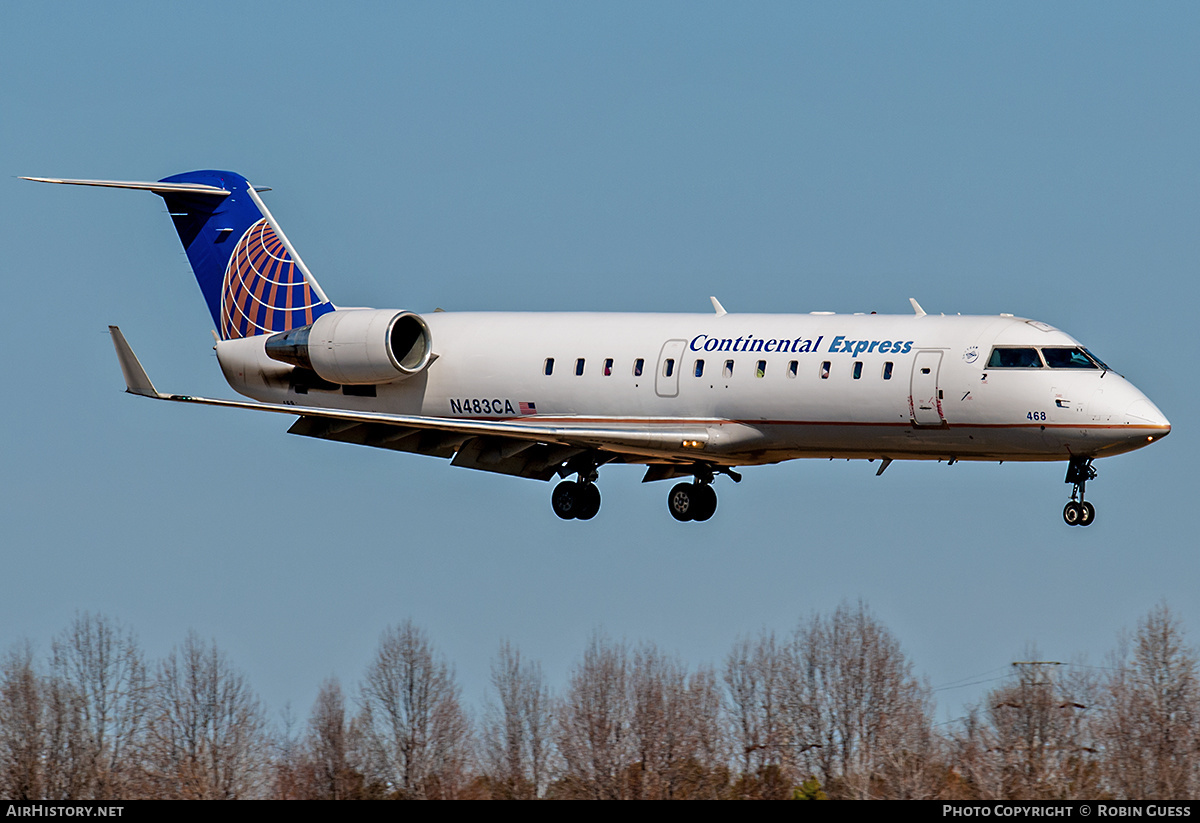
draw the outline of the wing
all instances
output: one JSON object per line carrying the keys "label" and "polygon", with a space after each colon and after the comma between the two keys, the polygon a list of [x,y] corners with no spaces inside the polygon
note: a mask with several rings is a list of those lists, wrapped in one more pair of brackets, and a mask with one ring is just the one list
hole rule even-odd
{"label": "wing", "polygon": [[[453,459],[451,465],[544,480],[563,473],[560,469],[574,457],[586,453],[598,454],[598,462],[690,465],[703,460],[700,454],[711,437],[706,424],[659,426],[632,424],[600,426],[591,423],[546,425],[524,421],[488,421],[356,411],[231,400],[162,393],[156,389],[118,326],[109,327],[128,393],[160,400],[244,409],[299,416],[288,431],[293,434]],[[663,473],[652,465],[651,472]],[[677,476],[669,471],[664,477]]]}

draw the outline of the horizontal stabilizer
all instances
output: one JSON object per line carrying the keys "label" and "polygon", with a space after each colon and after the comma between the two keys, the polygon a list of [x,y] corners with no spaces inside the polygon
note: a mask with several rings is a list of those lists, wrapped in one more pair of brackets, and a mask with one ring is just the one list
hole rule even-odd
{"label": "horizontal stabilizer", "polygon": [[219,196],[226,196],[230,194],[229,190],[201,184],[156,182],[79,179],[28,177],[22,177],[18,178],[36,182],[143,190],[150,191],[161,194],[173,193],[178,194],[193,194]]}
{"label": "horizontal stabilizer", "polygon": [[110,325],[109,328],[122,372],[127,386],[126,391],[133,394],[154,398],[163,397],[156,390],[144,369],[129,345],[119,327]]}

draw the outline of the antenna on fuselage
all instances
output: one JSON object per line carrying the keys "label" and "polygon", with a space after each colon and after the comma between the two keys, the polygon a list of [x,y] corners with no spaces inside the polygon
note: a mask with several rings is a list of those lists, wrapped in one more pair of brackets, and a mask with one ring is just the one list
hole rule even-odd
{"label": "antenna on fuselage", "polygon": [[926,316],[927,313],[925,311],[915,299],[910,297],[909,300],[914,310],[915,316]]}
{"label": "antenna on fuselage", "polygon": [[715,296],[710,296],[710,300],[717,316],[723,316],[727,314],[727,312]]}

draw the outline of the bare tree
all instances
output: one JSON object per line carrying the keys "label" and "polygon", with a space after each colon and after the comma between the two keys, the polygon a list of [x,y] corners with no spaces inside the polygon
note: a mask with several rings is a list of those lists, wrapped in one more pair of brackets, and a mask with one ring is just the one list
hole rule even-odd
{"label": "bare tree", "polygon": [[1101,729],[1107,780],[1119,797],[1137,800],[1195,798],[1200,792],[1200,685],[1197,678],[1197,656],[1188,645],[1181,625],[1165,604],[1153,609],[1140,623],[1133,641],[1123,637],[1111,659],[1111,673],[1104,684],[1105,704]]}
{"label": "bare tree", "polygon": [[135,796],[140,788],[141,765],[139,759],[147,718],[148,684],[146,668],[140,648],[133,634],[111,618],[83,613],[52,642],[50,674],[59,710],[70,714],[67,726],[75,738],[67,743],[71,759],[78,771],[66,781],[73,786],[72,796],[99,800]]}
{"label": "bare tree", "polygon": [[455,797],[463,787],[470,748],[470,724],[460,704],[459,690],[449,666],[436,658],[427,636],[411,620],[384,632],[379,648],[363,682],[361,723],[374,776],[389,786],[396,796],[407,798]]}
{"label": "bare tree", "polygon": [[557,796],[600,799],[622,799],[628,796],[625,773],[634,761],[631,736],[632,712],[629,689],[629,653],[625,644],[613,642],[594,634],[582,659],[572,672],[567,693],[558,710],[558,748],[564,761],[564,774]]}
{"label": "bare tree", "polygon": [[643,644],[634,653],[630,670],[630,695],[633,711],[630,731],[635,763],[629,786],[631,797],[651,799],[719,797],[728,781],[728,771],[723,762],[725,749],[720,729],[722,704],[714,673],[706,668],[689,677],[685,666],[676,658],[663,653],[651,644]]}
{"label": "bare tree", "polygon": [[321,685],[309,717],[305,733],[300,736],[293,731],[295,724],[288,711],[284,714],[284,729],[277,737],[275,746],[273,799],[345,800],[350,799],[381,799],[386,795],[382,783],[368,783],[362,768],[362,750],[360,729],[347,715],[345,698],[337,678],[330,678]]}
{"label": "bare tree", "polygon": [[43,751],[43,792],[46,799],[67,800],[87,798],[87,775],[91,756],[86,746],[81,695],[69,684],[60,679],[48,676],[43,679],[43,698],[45,709],[45,743]]}
{"label": "bare tree", "polygon": [[314,770],[313,796],[317,799],[338,800],[370,797],[365,787],[365,780],[361,767],[361,743],[357,728],[352,725],[346,711],[345,699],[337,679],[329,679],[321,686],[310,717],[307,748]]}
{"label": "bare tree", "polygon": [[688,725],[688,744],[683,761],[675,766],[676,775],[671,796],[680,798],[715,799],[726,797],[730,778],[730,745],[725,720],[726,706],[716,672],[710,667],[701,667],[689,676],[682,714]]}
{"label": "bare tree", "polygon": [[[892,796],[932,796],[932,784],[919,788],[914,783],[914,770],[923,770],[933,753],[932,710],[928,687],[918,682],[895,637],[860,602],[855,608],[842,603],[829,618],[816,615],[798,627],[789,649],[785,688],[791,751],[801,772],[817,775],[831,796],[853,797]],[[902,780],[889,783],[888,773]]]}
{"label": "bare tree", "polygon": [[739,639],[727,658],[724,674],[724,680],[728,694],[731,733],[735,756],[740,760],[742,773],[743,796],[762,796],[760,784],[765,778],[771,786],[773,795],[780,787],[774,784],[789,782],[784,776],[790,765],[791,737],[785,719],[784,677],[788,661],[774,634],[765,631],[755,640]]}
{"label": "bare tree", "polygon": [[494,787],[493,795],[507,799],[529,799],[541,797],[548,785],[553,751],[553,711],[551,695],[538,664],[522,658],[518,650],[505,640],[492,664],[490,681],[491,691],[485,710],[482,732],[483,765]]}
{"label": "bare tree", "polygon": [[289,702],[281,712],[279,718],[280,727],[271,736],[271,754],[270,759],[271,785],[268,795],[270,799],[281,800],[309,799],[311,788],[316,782],[314,774],[315,770],[305,751],[296,729],[297,720]]}
{"label": "bare tree", "polygon": [[45,789],[44,753],[47,742],[45,688],[43,680],[34,668],[32,647],[27,642],[11,650],[0,665],[0,797],[12,800],[34,800],[43,798]]}
{"label": "bare tree", "polygon": [[632,710],[630,728],[633,768],[629,789],[633,799],[670,799],[672,792],[672,769],[687,745],[687,720],[682,716],[685,705],[686,673],[681,664],[661,653],[652,644],[645,644],[634,652],[629,671],[629,685]]}
{"label": "bare tree", "polygon": [[979,705],[968,707],[966,715],[950,734],[948,742],[950,766],[941,799],[971,800],[1003,798],[1003,791],[999,760],[995,755],[995,736],[986,719],[986,714]]}
{"label": "bare tree", "polygon": [[195,633],[189,633],[182,646],[176,649],[159,665],[152,698],[147,755],[149,775],[156,797],[167,799],[240,799],[258,797],[266,782],[267,741],[262,707],[241,673],[236,671],[215,644],[205,644]]}
{"label": "bare tree", "polygon": [[1098,774],[1088,712],[1094,703],[1094,685],[1084,668],[1069,669],[1064,676],[1058,663],[1040,660],[1035,648],[1025,654],[1028,659],[1014,664],[1014,680],[989,693],[986,699],[992,744],[991,752],[996,760],[991,781],[991,795],[1000,799],[1076,799],[1095,796]]}

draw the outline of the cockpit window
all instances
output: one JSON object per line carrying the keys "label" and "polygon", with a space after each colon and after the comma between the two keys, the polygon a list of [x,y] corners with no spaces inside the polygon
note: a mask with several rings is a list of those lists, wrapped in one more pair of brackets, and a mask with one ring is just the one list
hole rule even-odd
{"label": "cockpit window", "polygon": [[1101,360],[1091,351],[1085,348],[1084,351],[1086,355],[1102,369],[1106,371],[1114,371],[1113,369]]}
{"label": "cockpit window", "polygon": [[1049,368],[1079,369],[1097,369],[1101,367],[1082,349],[1077,347],[1071,348],[1055,348],[1043,347],[1041,351]]}
{"label": "cockpit window", "polygon": [[987,365],[988,368],[1042,368],[1042,363],[1035,348],[1031,347],[995,347],[992,352]]}

